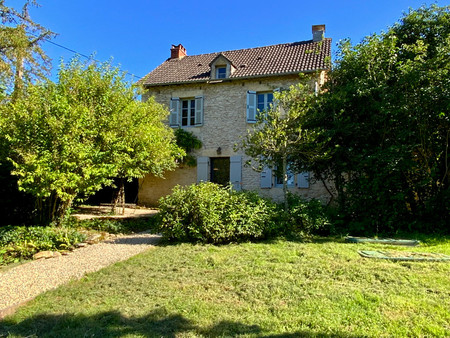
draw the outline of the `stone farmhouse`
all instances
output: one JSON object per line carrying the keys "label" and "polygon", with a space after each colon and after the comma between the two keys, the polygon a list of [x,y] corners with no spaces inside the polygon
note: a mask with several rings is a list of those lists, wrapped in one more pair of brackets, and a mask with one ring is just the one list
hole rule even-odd
{"label": "stone farmhouse", "polygon": [[[331,54],[331,39],[324,37],[325,25],[314,25],[312,29],[312,40],[260,47],[189,56],[182,45],[172,45],[170,57],[138,82],[144,88],[143,101],[153,95],[156,101],[167,106],[170,110],[169,122],[171,127],[186,129],[196,135],[202,142],[202,148],[194,152],[198,162],[196,167],[182,166],[174,171],[165,173],[165,179],[149,175],[140,180],[138,200],[142,205],[156,205],[159,198],[171,193],[172,188],[177,184],[188,185],[202,181],[210,181],[225,184],[230,182],[237,191],[242,189],[258,191],[262,195],[278,200],[282,199],[282,178],[276,176],[275,172],[267,167],[260,173],[244,165],[247,159],[243,151],[234,151],[234,145],[239,143],[249,128],[253,128],[259,111],[263,111],[271,106],[274,92],[299,82],[299,73],[311,73],[311,80],[317,91],[325,81]],[[326,198],[327,194],[322,183],[314,180],[308,172],[290,173],[288,182],[289,190],[306,198]]]}

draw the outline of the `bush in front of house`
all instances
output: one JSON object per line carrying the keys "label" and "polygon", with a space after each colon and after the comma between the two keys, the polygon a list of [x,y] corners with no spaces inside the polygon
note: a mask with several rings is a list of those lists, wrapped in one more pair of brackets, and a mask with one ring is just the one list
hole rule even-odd
{"label": "bush in front of house", "polygon": [[210,243],[223,243],[265,238],[275,231],[276,226],[272,219],[276,209],[276,205],[252,192],[237,192],[228,187],[224,187],[210,182],[202,182],[202,183],[185,187],[176,186],[171,195],[159,199],[160,211],[159,216],[159,231],[169,240],[174,240]]}
{"label": "bush in front of house", "polygon": [[278,212],[278,219],[283,224],[284,234],[302,234],[307,235],[311,234],[324,233],[330,231],[331,222],[330,221],[329,213],[326,206],[319,199],[310,199],[308,200],[300,196],[290,193],[288,196],[288,211],[283,210],[282,205],[279,205]]}

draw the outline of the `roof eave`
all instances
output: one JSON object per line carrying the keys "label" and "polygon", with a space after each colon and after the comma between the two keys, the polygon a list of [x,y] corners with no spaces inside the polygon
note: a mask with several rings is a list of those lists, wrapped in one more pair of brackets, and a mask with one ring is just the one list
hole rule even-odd
{"label": "roof eave", "polygon": [[[236,77],[232,77],[225,79],[221,79],[220,83],[234,81],[258,78],[262,78],[271,77],[281,76],[296,75],[302,73],[311,73],[325,71],[329,71],[331,68],[319,68],[312,70],[304,70],[292,72],[277,73],[269,74],[263,74],[247,76]],[[207,83],[211,82],[209,78],[207,79],[187,81],[169,82],[162,83],[146,84],[141,84],[145,88],[161,86],[180,85],[186,84]]]}

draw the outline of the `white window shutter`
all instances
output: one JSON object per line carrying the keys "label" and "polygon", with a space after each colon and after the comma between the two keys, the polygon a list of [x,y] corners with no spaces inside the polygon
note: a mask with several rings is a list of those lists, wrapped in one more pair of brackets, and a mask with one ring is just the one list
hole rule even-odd
{"label": "white window shutter", "polygon": [[256,112],[257,108],[256,99],[256,92],[252,91],[248,91],[247,94],[247,122],[250,123],[256,123]]}
{"label": "white window shutter", "polygon": [[309,182],[310,178],[309,172],[303,172],[298,174],[297,175],[297,184],[298,188],[309,188],[310,184]]}
{"label": "white window shutter", "polygon": [[179,125],[179,116],[180,106],[180,102],[179,98],[171,98],[170,105],[170,110],[169,123],[171,127],[178,127]]}
{"label": "white window shutter", "polygon": [[196,96],[195,99],[195,125],[198,126],[203,125],[203,110],[204,112],[203,105],[203,96]]}
{"label": "white window shutter", "polygon": [[264,167],[260,174],[260,187],[263,188],[272,188],[272,171],[270,168],[266,167]]}
{"label": "white window shutter", "polygon": [[210,161],[209,157],[198,157],[197,160],[197,183],[203,181],[205,182],[209,180],[209,175]]}
{"label": "white window shutter", "polygon": [[231,156],[230,159],[230,180],[234,190],[238,191],[242,190],[242,156],[238,155],[240,156]]}

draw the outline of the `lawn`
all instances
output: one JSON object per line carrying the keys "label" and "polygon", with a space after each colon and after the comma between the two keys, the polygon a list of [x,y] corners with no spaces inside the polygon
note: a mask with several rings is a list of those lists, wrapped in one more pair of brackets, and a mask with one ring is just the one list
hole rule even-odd
{"label": "lawn", "polygon": [[430,240],[419,248],[402,248],[368,244],[349,244],[335,238],[323,238],[307,242],[279,240],[269,242],[236,244],[219,246],[182,244],[164,245],[88,276],[40,296],[0,323],[0,336],[77,337],[177,337],[222,336],[261,337],[337,336],[341,337],[450,336],[450,263],[395,262],[363,258],[358,255],[357,250],[390,249],[450,254],[450,238]]}

